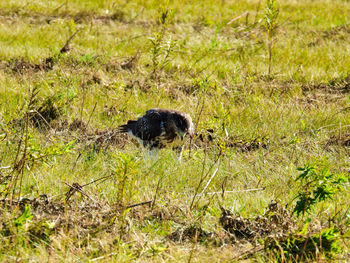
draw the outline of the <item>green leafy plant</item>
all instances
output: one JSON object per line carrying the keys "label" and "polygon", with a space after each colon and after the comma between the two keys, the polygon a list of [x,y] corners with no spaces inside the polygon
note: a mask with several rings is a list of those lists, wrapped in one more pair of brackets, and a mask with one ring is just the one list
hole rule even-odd
{"label": "green leafy plant", "polygon": [[[120,227],[120,234],[121,239],[124,234],[125,234],[126,216],[130,209],[128,209],[126,203],[130,200],[134,193],[134,176],[138,169],[139,164],[137,159],[133,156],[129,154],[124,153],[120,153],[114,156],[117,162],[115,170],[115,175],[117,186],[117,192],[116,196],[117,196],[116,204],[118,209],[116,217],[112,220],[113,224],[117,218]],[[128,201],[125,196],[126,196],[128,193]]]}
{"label": "green leafy plant", "polygon": [[173,12],[171,9],[167,9],[163,8],[158,18],[158,23],[160,24],[160,28],[158,32],[154,33],[152,37],[149,39],[151,43],[151,47],[150,52],[151,50],[152,70],[152,76],[154,77],[157,73],[158,69],[163,68],[170,62],[171,53],[176,45],[176,41],[170,39],[166,41],[164,39],[165,34],[168,26],[173,16]]}
{"label": "green leafy plant", "polygon": [[50,242],[50,236],[54,227],[54,224],[50,223],[43,219],[38,221],[34,220],[34,216],[31,210],[31,206],[29,204],[25,204],[22,213],[14,219],[5,223],[0,231],[0,236],[7,237],[9,241],[13,244],[13,243],[24,246],[28,245],[32,246],[41,242],[45,242],[46,243]]}
{"label": "green leafy plant", "polygon": [[31,214],[31,209],[30,205],[25,205],[25,207],[23,213],[16,218],[13,223],[14,223],[14,226],[18,229],[23,228],[26,222],[31,220],[33,217],[32,212]]}
{"label": "green leafy plant", "polygon": [[317,203],[331,199],[332,200],[335,195],[343,189],[343,186],[346,181],[346,178],[344,174],[331,173],[329,168],[327,164],[323,162],[317,161],[312,164],[308,164],[303,167],[299,167],[297,171],[301,171],[301,174],[295,180],[301,182],[301,190],[296,197],[297,201],[293,211],[299,218],[299,216],[309,212]]}
{"label": "green leafy plant", "polygon": [[[289,233],[286,237],[272,238],[267,238],[265,242],[265,249],[270,251],[278,262],[284,262],[288,261],[297,262],[303,260],[315,260],[319,258],[325,257],[330,259],[342,252],[342,247],[339,242],[342,236],[339,226],[331,224],[327,227],[316,230],[308,226],[312,220],[309,216],[305,221],[301,230],[297,233]],[[313,208],[319,203],[329,200],[334,200],[335,196],[343,190],[344,183],[347,181],[345,175],[331,172],[328,164],[323,160],[317,160],[314,162],[298,168],[301,173],[294,179],[300,183],[300,190],[295,198],[297,199],[293,212],[299,217],[310,213]]]}
{"label": "green leafy plant", "polygon": [[129,182],[128,180],[130,177],[132,181],[132,175],[134,175],[138,170],[138,166],[139,164],[137,159],[132,155],[124,153],[119,153],[119,154],[115,156],[117,163],[117,165],[115,169],[115,173],[118,186],[117,195],[117,200],[116,200],[119,205],[124,206],[126,201],[125,198],[126,192],[128,189],[129,196],[130,198],[133,194],[133,181]]}
{"label": "green leafy plant", "polygon": [[39,90],[38,86],[36,86],[29,90],[27,98],[23,107],[20,112],[20,116],[24,116],[17,119],[17,123],[21,125],[16,125],[14,129],[21,128],[21,130],[16,132],[20,134],[17,146],[15,157],[13,161],[12,169],[5,178],[7,183],[5,185],[3,179],[0,180],[0,194],[4,194],[6,196],[12,191],[11,201],[15,196],[17,191],[19,199],[21,195],[22,184],[25,171],[32,169],[36,162],[45,162],[51,157],[60,155],[69,152],[73,149],[74,140],[66,144],[54,143],[51,146],[45,147],[37,143],[36,138],[34,138],[35,131],[33,130],[33,126],[39,128],[43,122],[44,124],[49,126],[49,122],[58,117],[61,111],[60,99],[57,95],[46,97],[38,107],[38,96]]}
{"label": "green leafy plant", "polygon": [[202,96],[207,93],[208,90],[214,86],[209,76],[204,75],[203,77],[193,79],[191,86],[190,85],[191,90],[189,90],[189,93],[198,93],[198,95]]}
{"label": "green leafy plant", "polygon": [[160,62],[159,63],[159,58],[161,55],[163,40],[164,33],[161,31],[154,33],[153,37],[151,39],[150,37],[151,46],[152,64],[152,70],[153,68],[152,74],[155,74],[156,71]]}
{"label": "green leafy plant", "polygon": [[267,36],[268,56],[268,74],[269,76],[271,72],[272,56],[273,43],[276,32],[276,30],[278,26],[277,19],[279,14],[279,10],[277,6],[277,1],[275,0],[266,0],[266,6],[264,18],[264,26]]}
{"label": "green leafy plant", "polygon": [[74,148],[74,145],[75,141],[71,141],[65,144],[63,143],[55,143],[49,146],[44,148],[40,144],[36,144],[35,145],[34,140],[30,146],[29,145],[28,152],[28,161],[30,161],[32,166],[36,161],[41,161],[45,162],[49,160],[52,157],[62,155],[66,153],[70,153]]}

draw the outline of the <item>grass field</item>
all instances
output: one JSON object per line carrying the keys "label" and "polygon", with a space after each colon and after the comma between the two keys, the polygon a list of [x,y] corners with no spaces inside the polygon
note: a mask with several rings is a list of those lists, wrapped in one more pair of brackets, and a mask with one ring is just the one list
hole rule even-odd
{"label": "grass field", "polygon": [[[346,260],[349,256],[350,196],[349,192],[350,162],[350,2],[343,0],[292,0],[278,1],[266,0],[230,1],[224,0],[164,1],[60,0],[54,1],[2,0],[0,7],[0,262],[89,262],[201,262],[272,261],[285,262]],[[177,109],[189,113],[194,121],[197,134],[192,141],[187,140],[182,160],[170,149],[161,150],[156,158],[151,158],[129,137],[117,133],[118,126],[154,107]]]}

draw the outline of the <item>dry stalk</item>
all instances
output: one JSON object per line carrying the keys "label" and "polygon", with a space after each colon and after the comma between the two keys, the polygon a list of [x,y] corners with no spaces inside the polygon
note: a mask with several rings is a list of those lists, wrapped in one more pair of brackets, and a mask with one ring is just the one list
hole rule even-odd
{"label": "dry stalk", "polygon": [[[197,227],[196,229],[195,235],[194,237],[193,244],[188,261],[189,262],[191,262],[193,255],[195,251],[198,240],[199,234]],[[200,226],[201,225],[203,224],[203,220],[204,216],[206,213],[208,208],[212,201],[212,198],[210,198],[208,203],[201,212],[199,217],[197,218],[197,222]]]}
{"label": "dry stalk", "polygon": [[203,195],[203,194],[208,195],[223,194],[223,192],[226,193],[237,193],[248,192],[259,191],[263,191],[267,188],[265,187],[261,187],[263,188],[257,188],[241,190],[224,191],[214,192],[203,193],[203,192],[199,194],[198,195],[198,196]]}
{"label": "dry stalk", "polygon": [[63,3],[57,7],[54,9],[53,9],[51,13],[53,14],[57,12],[58,10],[59,12],[59,8],[60,9],[66,4],[64,3]]}
{"label": "dry stalk", "polygon": [[229,21],[227,24],[228,25],[229,25],[240,18],[246,15],[247,17],[249,15],[249,11],[247,11],[245,12]]}
{"label": "dry stalk", "polygon": [[[219,162],[222,153],[221,150],[217,157],[215,161],[210,167],[208,170],[208,172],[204,175],[205,166],[207,157],[207,146],[206,144],[205,151],[205,155],[203,161],[202,171],[200,180],[195,190],[195,193],[193,197],[191,202],[190,209],[191,210],[194,204],[194,202],[196,198],[198,195],[199,189],[204,181],[209,175],[210,172],[215,165]],[[198,198],[197,202],[197,204],[199,200]],[[215,176],[216,172],[214,175]]]}
{"label": "dry stalk", "polygon": [[94,112],[96,108],[97,104],[97,102],[96,102],[92,111],[89,117],[88,121],[86,125],[87,128],[89,124],[89,123]]}
{"label": "dry stalk", "polygon": [[[107,179],[111,179],[114,174],[113,173],[107,176],[104,176],[100,178],[94,180],[90,182],[83,185],[81,186],[84,187],[91,184],[98,182],[101,183],[107,180]],[[102,182],[99,182],[100,181]]]}
{"label": "dry stalk", "polygon": [[86,95],[84,86],[82,86],[82,91],[83,95],[81,107],[80,112],[80,122],[82,122],[83,114],[84,107],[85,101],[85,97]]}
{"label": "dry stalk", "polygon": [[228,179],[228,175],[227,177],[226,175],[221,185],[221,193],[222,201],[226,200],[225,199],[225,187]]}
{"label": "dry stalk", "polygon": [[77,183],[74,183],[71,185],[65,182],[66,185],[70,187],[69,191],[66,194],[66,202],[68,202],[71,197],[75,192],[79,192],[83,195],[87,197],[92,201],[98,205],[101,209],[101,205],[91,197],[85,192],[81,189],[84,187]]}
{"label": "dry stalk", "polygon": [[198,238],[198,229],[196,229],[194,240],[191,250],[190,255],[188,261],[188,263],[190,263],[192,259],[196,246]]}
{"label": "dry stalk", "polygon": [[204,176],[203,176],[204,174],[205,166],[207,155],[207,143],[205,146],[204,152],[204,156],[203,160],[202,167],[201,177],[197,187],[195,190],[195,193],[192,199],[190,206],[190,210],[191,210],[195,200],[196,196],[198,193],[199,189],[201,185],[204,180]]}
{"label": "dry stalk", "polygon": [[253,22],[254,26],[257,22],[258,15],[260,10],[261,0],[259,0],[256,10],[255,14],[254,23]]}
{"label": "dry stalk", "polygon": [[114,255],[118,255],[118,253],[114,252],[112,253],[111,253],[107,255],[102,256],[94,258],[89,260],[89,262],[102,261],[100,260],[105,259],[109,257]]}
{"label": "dry stalk", "polygon": [[[25,129],[24,146],[22,159],[20,173],[20,182],[19,187],[18,200],[20,200],[22,185],[24,175],[24,171],[25,161],[27,157],[28,138],[29,120],[29,108],[28,111],[26,113]],[[14,190],[15,192],[15,189]]]}
{"label": "dry stalk", "polygon": [[146,201],[135,204],[130,205],[126,206],[126,210],[127,209],[135,207],[144,205],[149,204],[150,204],[154,201],[151,200],[150,201]]}
{"label": "dry stalk", "polygon": [[[19,185],[18,200],[20,199],[22,184],[23,181],[25,164],[27,159],[28,136],[29,128],[29,116],[31,107],[35,100],[35,98],[39,91],[37,88],[33,88],[30,92],[29,99],[25,113],[25,119],[24,126],[22,129],[22,133],[20,139],[18,143],[16,154],[13,165],[13,169],[10,176],[12,177],[15,172],[16,172],[15,176],[12,179],[11,183],[6,187],[5,199],[8,193],[8,192],[12,190],[11,199],[10,197],[11,203],[15,197],[18,179],[20,180]],[[22,155],[19,161],[17,161],[21,153],[22,151]],[[22,150],[22,146],[24,143],[23,150]]]}
{"label": "dry stalk", "polygon": [[160,187],[161,182],[164,177],[165,176],[161,176],[158,181],[157,184],[156,190],[154,196],[151,207],[151,209],[153,209],[155,204],[156,200]]}
{"label": "dry stalk", "polygon": [[218,166],[215,170],[205,186],[202,191],[199,195],[203,195],[205,191],[208,187],[210,184],[212,180],[216,175],[218,171],[220,166],[220,161],[218,165]]}
{"label": "dry stalk", "polygon": [[[196,111],[197,111],[200,104],[201,102],[202,104],[201,108],[200,110],[198,114],[197,113],[197,118],[195,124],[195,132],[196,132],[200,118],[202,114],[204,106],[204,101],[202,98],[202,100],[198,102],[196,109]],[[191,154],[193,139],[193,137],[190,138],[189,153],[189,159],[191,158]]]}
{"label": "dry stalk", "polygon": [[69,52],[71,48],[70,45],[70,44],[73,39],[77,34],[77,33],[81,31],[81,29],[76,30],[70,37],[69,37],[65,43],[65,45],[61,48],[60,53],[61,54]]}

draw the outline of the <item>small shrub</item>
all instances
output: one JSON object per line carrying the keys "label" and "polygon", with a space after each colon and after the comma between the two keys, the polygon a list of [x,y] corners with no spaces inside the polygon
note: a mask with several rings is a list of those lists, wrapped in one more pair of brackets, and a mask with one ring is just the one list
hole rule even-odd
{"label": "small shrub", "polygon": [[308,164],[303,167],[299,167],[297,171],[301,171],[301,173],[295,180],[301,182],[301,190],[296,197],[297,200],[294,208],[294,212],[299,218],[299,216],[309,212],[317,203],[328,200],[332,200],[335,195],[343,189],[343,186],[346,181],[346,178],[344,174],[331,173],[329,168],[327,164],[323,162],[317,162],[317,161],[310,165]]}
{"label": "small shrub", "polygon": [[158,18],[158,22],[161,26],[159,31],[154,33],[153,37],[149,38],[151,43],[151,47],[150,51],[151,53],[152,67],[152,76],[155,77],[158,70],[163,68],[169,64],[171,55],[176,45],[176,41],[169,39],[168,41],[164,40],[165,33],[168,26],[173,16],[173,11],[168,9],[163,9],[160,14]]}
{"label": "small shrub", "polygon": [[[312,220],[309,216],[305,221],[302,230],[298,233],[289,233],[288,235],[277,238],[267,238],[265,241],[265,249],[271,252],[277,261],[282,262],[290,261],[297,262],[308,260],[318,260],[325,257],[331,260],[336,255],[342,252],[342,248],[339,243],[340,243],[341,234],[340,227],[332,225],[326,228],[317,230],[310,228],[309,225]],[[325,161],[317,160],[311,164],[307,164],[303,167],[297,169],[302,172],[297,176],[296,181],[301,182],[300,189],[296,197],[297,201],[293,210],[297,217],[301,215],[310,214],[311,210],[319,203],[327,200],[331,200],[341,191],[346,180],[345,175],[341,174],[331,173],[328,165]]]}
{"label": "small shrub", "polygon": [[265,11],[264,22],[265,22],[264,27],[266,31],[268,44],[268,74],[269,76],[271,72],[272,54],[273,42],[276,31],[276,29],[278,25],[277,20],[279,12],[279,10],[277,6],[276,0],[266,0],[266,7]]}

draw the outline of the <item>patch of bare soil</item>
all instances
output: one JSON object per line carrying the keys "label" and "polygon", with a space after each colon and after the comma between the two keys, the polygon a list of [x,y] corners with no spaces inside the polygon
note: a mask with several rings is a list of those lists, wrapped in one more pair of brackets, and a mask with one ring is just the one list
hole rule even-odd
{"label": "patch of bare soil", "polygon": [[190,242],[188,241],[206,243],[211,242],[209,243],[215,242],[215,234],[211,232],[204,231],[201,227],[197,226],[189,226],[185,227],[181,227],[169,235],[169,239],[175,242]]}
{"label": "patch of bare soil", "polygon": [[8,217],[4,219],[0,225],[0,232],[10,238],[16,233],[16,229],[21,228],[21,221],[17,222],[19,218],[26,217],[30,219],[27,223],[27,230],[22,234],[24,239],[26,235],[30,245],[43,241],[46,243],[50,243],[50,236],[55,233],[59,233],[63,227],[71,235],[78,235],[84,238],[95,234],[102,231],[107,232],[114,231],[118,232],[118,228],[111,221],[114,215],[119,214],[117,210],[108,205],[82,203],[78,205],[72,202],[66,202],[62,200],[56,201],[50,201],[46,195],[42,195],[37,199],[35,198],[31,199],[25,198],[20,201],[11,201],[7,199],[0,200],[0,214],[11,213]]}
{"label": "patch of bare soil", "polygon": [[[102,129],[95,129],[91,127],[87,121],[77,118],[70,121],[64,118],[60,118],[50,123],[50,132],[54,136],[58,134],[62,137],[65,137],[70,140],[74,139],[76,143],[82,143],[86,149],[87,148],[91,147],[97,150],[104,148],[106,148],[110,145],[117,146],[123,148],[129,140],[127,134],[123,134],[118,131],[118,128],[113,128],[113,127]],[[112,107],[110,108],[106,108],[106,114],[114,114],[114,108]]]}
{"label": "patch of bare soil", "polygon": [[238,140],[233,138],[229,138],[228,142],[226,145],[226,147],[232,147],[237,149],[242,152],[247,152],[256,150],[261,149],[267,149],[269,145],[269,140],[264,137],[260,138],[256,138],[249,140]]}
{"label": "patch of bare soil", "polygon": [[290,233],[294,231],[295,227],[295,222],[291,214],[286,211],[285,208],[281,207],[278,203],[271,203],[269,206],[267,211],[262,215],[258,216],[254,218],[244,218],[239,215],[235,216],[231,211],[222,208],[222,215],[219,221],[221,225],[225,230],[232,238],[232,242],[237,242],[243,240],[250,241],[254,241],[268,236],[272,236],[276,237],[285,235],[286,233]]}
{"label": "patch of bare soil", "polygon": [[344,77],[334,78],[327,82],[317,83],[310,83],[302,85],[302,90],[303,94],[302,97],[296,99],[298,103],[304,104],[307,108],[316,107],[324,107],[324,103],[337,103],[342,100],[346,99],[346,95],[350,93],[350,75]]}
{"label": "patch of bare soil", "polygon": [[345,40],[349,39],[350,33],[350,26],[348,25],[342,25],[340,26],[336,26],[327,30],[319,31],[315,32],[315,36],[316,34],[318,36],[312,41],[307,44],[308,47],[313,47],[319,45],[325,40]]}
{"label": "patch of bare soil", "polygon": [[336,145],[337,146],[350,147],[350,134],[348,133],[343,134],[334,136],[333,136],[326,142],[326,146]]}
{"label": "patch of bare soil", "polygon": [[3,209],[5,207],[9,208],[18,206],[21,211],[23,211],[25,207],[25,205],[30,205],[34,212],[38,214],[43,214],[43,213],[51,215],[58,215],[64,212],[65,208],[64,204],[62,203],[54,203],[49,201],[47,195],[44,194],[39,196],[39,198],[35,198],[31,199],[27,198],[23,198],[19,201],[13,200],[8,199],[4,199],[0,200],[1,205],[0,209]]}
{"label": "patch of bare soil", "polygon": [[[29,229],[30,239],[44,240],[48,243],[50,240],[50,235],[54,233],[59,233],[62,228],[69,232],[69,235],[78,235],[81,240],[87,239],[100,233],[105,234],[107,233],[112,236],[118,235],[122,232],[127,235],[127,230],[130,220],[142,225],[144,221],[155,220],[172,220],[177,217],[179,211],[171,207],[152,207],[152,201],[148,201],[127,205],[122,205],[118,203],[112,204],[94,201],[84,189],[84,185],[73,183],[68,190],[65,195],[58,197],[54,200],[42,195],[37,198],[24,198],[19,201],[7,199],[0,200],[0,214],[8,213],[8,217],[0,221],[0,232],[9,237],[13,236],[16,219],[25,216],[30,219],[29,224]],[[101,180],[106,178],[99,178],[96,182]],[[77,201],[77,197],[82,200]]]}
{"label": "patch of bare soil", "polygon": [[[14,58],[7,61],[4,61],[1,63],[3,68],[12,72],[20,74],[30,73],[34,73],[42,71],[47,71],[52,70],[57,60],[57,58],[53,57],[49,57],[45,59],[40,63],[39,64],[31,62],[23,58]],[[67,52],[68,51],[64,51],[63,53]]]}
{"label": "patch of bare soil", "polygon": [[15,73],[23,74],[24,73],[31,73],[35,72],[51,70],[52,68],[52,63],[46,63],[46,61],[42,62],[44,63],[37,64],[28,61],[23,58],[18,58],[14,59],[10,59],[8,62],[4,63],[4,67]]}
{"label": "patch of bare soil", "polygon": [[221,147],[223,146],[227,148],[234,148],[241,152],[247,152],[254,151],[260,149],[267,149],[270,143],[268,139],[264,137],[249,139],[242,139],[241,136],[234,137],[232,136],[228,136],[219,139],[215,133],[213,129],[206,129],[208,130],[197,133],[193,143],[198,146],[202,146],[206,145],[209,147],[214,145],[216,147]]}
{"label": "patch of bare soil", "polygon": [[177,219],[182,215],[182,212],[180,208],[176,206],[169,204],[165,206],[160,207],[156,206],[152,207],[152,201],[148,206],[144,205],[145,206],[140,206],[135,208],[130,211],[130,216],[135,219],[139,222],[143,222],[151,220],[163,221],[167,221],[170,220],[178,223],[182,223]]}
{"label": "patch of bare soil", "polygon": [[336,26],[330,29],[326,30],[321,33],[324,35],[322,36],[326,38],[341,37],[341,38],[345,37],[344,35],[350,34],[350,26],[348,25],[342,25],[340,26]]}
{"label": "patch of bare soil", "polygon": [[47,71],[52,70],[54,66],[57,62],[59,58],[62,54],[67,54],[69,53],[71,49],[71,45],[70,43],[80,30],[77,30],[69,37],[63,46],[60,50],[58,54],[46,58],[46,59],[42,60],[40,64],[33,63],[28,61],[23,58],[13,58],[6,62],[6,61],[2,62],[0,65],[6,69],[8,69],[13,72],[21,74],[28,73],[30,73],[42,71]]}
{"label": "patch of bare soil", "polygon": [[4,19],[6,22],[26,19],[30,24],[40,24],[45,23],[49,24],[61,19],[72,19],[77,24],[87,23],[93,21],[102,23],[107,24],[114,21],[119,22],[127,23],[132,22],[127,18],[127,14],[121,10],[116,10],[110,14],[104,15],[98,14],[92,11],[83,11],[75,13],[62,12],[58,12],[59,9],[54,10],[51,14],[40,13],[23,9],[13,10],[8,10],[0,9],[0,19]]}
{"label": "patch of bare soil", "polygon": [[332,94],[326,93],[322,91],[312,91],[314,92],[307,93],[302,96],[303,97],[296,98],[297,103],[301,103],[299,104],[305,105],[306,109],[309,109],[313,107],[317,108],[322,107],[324,107],[325,103],[335,103],[340,102],[338,101],[342,99],[345,97],[341,94]]}
{"label": "patch of bare soil", "polygon": [[114,60],[113,60],[106,64],[105,65],[106,70],[110,72],[122,70],[128,70],[133,71],[135,68],[137,64],[139,57],[139,53],[136,53],[135,55],[125,59],[125,60],[119,62]]}
{"label": "patch of bare soil", "polygon": [[293,216],[277,203],[272,202],[265,213],[254,218],[244,218],[239,215],[235,216],[231,211],[222,208],[222,215],[219,219],[219,223],[222,227],[223,231],[208,232],[199,225],[182,223],[182,226],[178,228],[167,237],[174,242],[199,242],[219,246],[226,244],[231,244],[250,243],[255,244],[256,241],[262,238],[269,237],[278,238],[294,232],[296,228],[296,224]]}
{"label": "patch of bare soil", "polygon": [[[117,128],[93,129],[89,128],[86,122],[79,120],[73,120],[73,122],[68,125],[67,129],[63,131],[69,137],[72,131],[78,132],[74,136],[76,143],[83,143],[87,147],[92,147],[96,150],[106,148],[110,145],[119,146],[117,147],[124,148],[128,140],[127,134],[121,134]],[[61,132],[62,134],[62,129]]]}
{"label": "patch of bare soil", "polygon": [[122,147],[126,144],[127,140],[127,136],[128,135],[119,133],[118,129],[117,129],[111,128],[113,129],[96,130],[95,133],[96,139],[96,143],[103,144],[107,144],[118,145]]}
{"label": "patch of bare soil", "polygon": [[350,93],[350,75],[346,76],[332,79],[326,83],[314,83],[306,84],[302,86],[302,89],[305,95],[309,92],[315,91],[319,91],[328,94],[346,94]]}
{"label": "patch of bare soil", "polygon": [[173,93],[175,91],[173,90],[178,90],[185,94],[186,95],[190,95],[195,96],[196,94],[200,89],[200,85],[196,83],[192,84],[184,84],[176,87],[172,89],[171,89]]}

